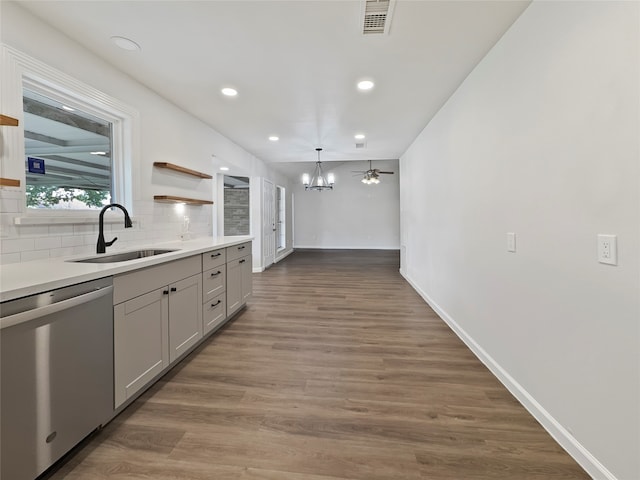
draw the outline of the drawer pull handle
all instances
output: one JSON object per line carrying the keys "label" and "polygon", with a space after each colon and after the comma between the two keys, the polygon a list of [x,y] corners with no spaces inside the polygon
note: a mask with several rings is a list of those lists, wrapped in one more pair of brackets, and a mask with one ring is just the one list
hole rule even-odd
{"label": "drawer pull handle", "polygon": [[238,247],[238,250],[241,250],[245,248],[245,246],[242,246]]}
{"label": "drawer pull handle", "polygon": [[217,271],[216,273],[212,273],[210,274],[212,278],[213,277],[214,277],[222,273],[220,272],[222,271]]}
{"label": "drawer pull handle", "polygon": [[52,442],[56,437],[57,435],[57,431],[54,431],[48,435],[45,440],[47,444]]}
{"label": "drawer pull handle", "polygon": [[177,290],[177,288],[175,287],[171,287],[170,290],[172,292],[176,292]]}
{"label": "drawer pull handle", "polygon": [[243,263],[247,260],[243,259],[239,261],[239,263]]}
{"label": "drawer pull handle", "polygon": [[164,295],[168,295],[169,293],[169,291],[168,290],[164,290],[163,293]]}
{"label": "drawer pull handle", "polygon": [[221,300],[218,300],[215,304],[211,304],[212,309],[214,307],[215,307],[221,303],[222,303]]}
{"label": "drawer pull handle", "polygon": [[211,258],[215,258],[221,256],[221,253],[215,253],[217,254],[213,254],[212,253]]}

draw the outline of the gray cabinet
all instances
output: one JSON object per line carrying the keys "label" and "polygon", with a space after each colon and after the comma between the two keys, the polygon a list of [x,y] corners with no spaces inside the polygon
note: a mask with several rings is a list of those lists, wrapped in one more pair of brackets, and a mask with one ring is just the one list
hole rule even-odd
{"label": "gray cabinet", "polygon": [[169,299],[167,286],[150,292],[114,306],[114,341],[115,407],[119,406],[136,393],[169,365]]}
{"label": "gray cabinet", "polygon": [[246,303],[252,294],[252,270],[251,241],[231,247],[223,248],[119,275],[113,279],[114,317],[114,362],[115,408],[120,407],[199,343],[203,336],[215,330]]}
{"label": "gray cabinet", "polygon": [[196,256],[123,274],[114,278],[114,363],[115,407],[117,408],[143,388],[173,362],[195,345],[203,337],[202,318],[202,282],[200,257]]}
{"label": "gray cabinet", "polygon": [[207,301],[203,305],[203,326],[205,334],[213,330],[227,319],[226,302],[226,294],[223,292],[222,294]]}
{"label": "gray cabinet", "polygon": [[[227,261],[227,315],[231,315],[241,308],[248,300],[252,294],[252,259],[249,248],[246,256],[244,256]],[[229,260],[229,251],[226,256]],[[237,247],[228,247],[234,249]]]}
{"label": "gray cabinet", "polygon": [[169,328],[170,364],[176,360],[185,353],[201,339],[203,335],[202,310],[202,289],[201,276],[198,274],[175,283],[169,286],[169,300],[168,304],[169,312]]}
{"label": "gray cabinet", "polygon": [[206,334],[212,331],[227,319],[226,302],[226,287],[227,283],[226,270],[226,250],[223,248],[202,254],[203,276],[203,293],[202,320],[204,332]]}

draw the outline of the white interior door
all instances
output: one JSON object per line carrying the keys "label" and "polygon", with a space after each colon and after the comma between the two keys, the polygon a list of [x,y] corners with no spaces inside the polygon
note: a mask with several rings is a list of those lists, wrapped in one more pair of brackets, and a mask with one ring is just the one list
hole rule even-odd
{"label": "white interior door", "polygon": [[263,247],[263,254],[264,268],[267,268],[273,264],[275,260],[276,242],[276,224],[275,201],[275,191],[274,184],[264,178],[263,183],[263,226],[262,224],[263,239],[262,243]]}

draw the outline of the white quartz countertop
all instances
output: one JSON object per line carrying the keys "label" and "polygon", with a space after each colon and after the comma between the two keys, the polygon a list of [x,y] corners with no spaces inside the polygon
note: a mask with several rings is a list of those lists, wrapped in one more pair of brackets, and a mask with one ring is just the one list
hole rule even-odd
{"label": "white quartz countertop", "polygon": [[74,284],[110,276],[199,254],[208,251],[240,244],[252,240],[252,236],[230,236],[226,237],[209,237],[183,241],[179,241],[156,244],[142,244],[136,247],[130,247],[121,249],[109,248],[106,255],[142,249],[175,249],[176,251],[164,254],[116,263],[74,263],[73,261],[92,257],[97,255],[81,255],[70,257],[63,257],[12,264],[2,265],[0,269],[0,301],[6,301],[63,287]]}

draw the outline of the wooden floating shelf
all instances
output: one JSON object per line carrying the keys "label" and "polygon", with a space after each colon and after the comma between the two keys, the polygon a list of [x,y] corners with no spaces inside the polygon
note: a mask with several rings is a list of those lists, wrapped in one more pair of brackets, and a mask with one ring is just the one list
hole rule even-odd
{"label": "wooden floating shelf", "polygon": [[207,174],[190,169],[166,162],[153,162],[155,167],[167,169],[179,172],[200,178],[205,179],[212,179],[212,176]]}
{"label": "wooden floating shelf", "polygon": [[19,187],[20,185],[20,180],[5,178],[1,178],[0,176],[0,186]]}
{"label": "wooden floating shelf", "polygon": [[18,119],[0,114],[0,125],[3,126],[18,126],[19,122]]}
{"label": "wooden floating shelf", "polygon": [[173,203],[183,203],[195,205],[211,205],[215,202],[208,200],[203,200],[184,197],[165,195],[157,195],[153,197],[155,201]]}

